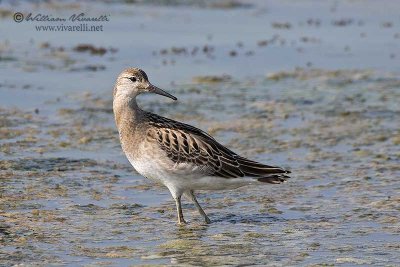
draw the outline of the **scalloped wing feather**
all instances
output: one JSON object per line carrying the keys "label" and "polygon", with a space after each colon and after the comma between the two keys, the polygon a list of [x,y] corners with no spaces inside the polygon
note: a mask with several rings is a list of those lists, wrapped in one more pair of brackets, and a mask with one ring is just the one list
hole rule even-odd
{"label": "scalloped wing feather", "polygon": [[147,137],[151,139],[156,140],[160,148],[165,151],[170,160],[177,164],[185,163],[193,169],[196,165],[206,176],[217,176],[226,178],[249,177],[258,178],[258,181],[268,183],[281,183],[290,177],[286,175],[291,172],[278,167],[266,165],[242,157],[220,144],[215,139],[205,132],[195,127],[156,115],[157,114],[147,113],[149,119],[150,127],[147,133]]}

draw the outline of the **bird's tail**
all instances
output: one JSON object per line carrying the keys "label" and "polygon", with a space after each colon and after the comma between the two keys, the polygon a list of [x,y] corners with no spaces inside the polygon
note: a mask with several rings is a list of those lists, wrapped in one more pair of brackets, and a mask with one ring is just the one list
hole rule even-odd
{"label": "bird's tail", "polygon": [[283,174],[275,174],[277,175],[266,176],[268,177],[257,178],[257,181],[264,183],[277,184],[283,183],[287,181],[290,177],[290,176]]}
{"label": "bird's tail", "polygon": [[265,165],[245,158],[239,158],[238,161],[240,165],[240,171],[244,172],[245,176],[255,177],[259,182],[265,183],[278,184],[284,182],[291,177],[287,174],[290,174],[291,172],[280,167],[274,166]]}

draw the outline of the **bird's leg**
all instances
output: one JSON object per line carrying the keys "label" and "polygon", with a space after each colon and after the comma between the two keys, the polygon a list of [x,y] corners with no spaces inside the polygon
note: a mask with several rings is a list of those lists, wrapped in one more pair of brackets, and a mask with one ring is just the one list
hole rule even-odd
{"label": "bird's leg", "polygon": [[178,224],[181,225],[182,225],[186,224],[186,222],[183,217],[182,207],[181,206],[181,196],[176,196],[178,197],[174,197],[176,204],[178,219]]}
{"label": "bird's leg", "polygon": [[193,190],[191,190],[187,192],[187,194],[193,202],[195,205],[200,214],[204,219],[207,224],[211,223],[211,221],[202,208],[198,202],[194,194]]}

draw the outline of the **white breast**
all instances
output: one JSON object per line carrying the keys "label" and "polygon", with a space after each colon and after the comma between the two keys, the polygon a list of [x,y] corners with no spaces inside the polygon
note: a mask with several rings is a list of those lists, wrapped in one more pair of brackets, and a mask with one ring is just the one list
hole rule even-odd
{"label": "white breast", "polygon": [[128,159],[137,172],[143,176],[149,179],[154,180],[160,180],[157,178],[163,175],[162,171],[158,168],[153,159],[145,155],[141,157],[137,158],[134,159],[134,157],[129,155],[127,155]]}

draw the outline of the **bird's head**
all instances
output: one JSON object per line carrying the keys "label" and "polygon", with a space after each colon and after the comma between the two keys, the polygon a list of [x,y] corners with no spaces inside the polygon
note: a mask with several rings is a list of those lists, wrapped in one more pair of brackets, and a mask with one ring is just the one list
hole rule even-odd
{"label": "bird's head", "polygon": [[114,89],[113,95],[114,99],[121,96],[126,97],[134,98],[138,95],[144,93],[153,93],[168,97],[174,100],[178,100],[176,97],[157,87],[153,85],[149,82],[147,74],[142,70],[138,68],[129,68],[121,72],[117,79]]}

